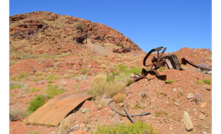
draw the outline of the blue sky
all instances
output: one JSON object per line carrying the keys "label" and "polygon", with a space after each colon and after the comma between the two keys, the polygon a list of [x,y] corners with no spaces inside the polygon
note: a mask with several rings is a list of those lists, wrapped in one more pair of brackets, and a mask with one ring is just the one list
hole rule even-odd
{"label": "blue sky", "polygon": [[204,48],[211,49],[212,45],[211,38],[211,0],[135,0],[109,0],[111,1],[103,0],[52,0],[9,0],[9,15],[12,15],[37,11],[48,11],[63,15],[68,15],[104,24],[117,30],[137,44],[143,51],[147,52],[151,49],[161,46],[167,47],[167,52],[176,51],[184,47],[195,48]]}

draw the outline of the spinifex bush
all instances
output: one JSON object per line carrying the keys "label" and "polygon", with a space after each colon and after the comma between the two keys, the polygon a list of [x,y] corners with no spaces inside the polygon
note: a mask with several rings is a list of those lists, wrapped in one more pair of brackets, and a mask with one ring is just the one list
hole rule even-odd
{"label": "spinifex bush", "polygon": [[27,110],[30,114],[31,113],[33,112],[45,104],[46,100],[46,99],[43,95],[39,95],[37,96],[36,97],[36,98],[30,102],[30,104]]}
{"label": "spinifex bush", "polygon": [[211,84],[211,81],[207,79],[204,79],[203,82],[207,84]]}
{"label": "spinifex bush", "polygon": [[128,124],[123,124],[125,123],[120,124],[116,124],[105,126],[98,126],[97,130],[91,132],[91,134],[146,134],[144,133],[151,134],[158,134],[159,132],[153,129],[153,127],[144,122],[139,121],[134,123]]}
{"label": "spinifex bush", "polygon": [[203,84],[201,81],[197,80],[196,83],[199,84]]}
{"label": "spinifex bush", "polygon": [[92,89],[90,93],[91,94],[97,96],[104,94],[104,93],[110,97],[112,97],[123,90],[126,85],[128,85],[129,82],[132,82],[127,79],[128,78],[122,79],[120,79],[116,81],[114,81],[114,77],[112,76],[111,78],[110,76],[108,77],[105,75],[96,75],[92,82]]}
{"label": "spinifex bush", "polygon": [[158,71],[163,72],[163,71],[169,69],[166,67],[160,67],[158,70]]}
{"label": "spinifex bush", "polygon": [[118,95],[113,96],[113,101],[119,103],[120,102],[124,102],[122,101],[126,98],[126,94],[120,93],[116,94]]}
{"label": "spinifex bush", "polygon": [[77,29],[83,30],[82,24],[80,23],[79,23],[76,25]]}
{"label": "spinifex bush", "polygon": [[174,80],[172,79],[168,80],[166,80],[166,83],[173,84]]}
{"label": "spinifex bush", "polygon": [[117,67],[119,71],[125,72],[128,68],[127,66],[122,64],[118,64]]}
{"label": "spinifex bush", "polygon": [[86,68],[82,68],[81,71],[82,74],[86,74],[89,70]]}
{"label": "spinifex bush", "polygon": [[63,93],[64,91],[64,89],[63,91],[59,85],[54,85],[54,86],[50,84],[48,85],[47,86],[47,87],[44,91],[44,92],[46,95],[48,99],[50,99],[54,97],[59,94]]}
{"label": "spinifex bush", "polygon": [[17,76],[20,78],[26,78],[28,75],[28,73],[22,73]]}
{"label": "spinifex bush", "polygon": [[31,89],[31,92],[36,92],[41,90],[39,89],[35,87]]}
{"label": "spinifex bush", "polygon": [[23,85],[23,83],[19,82],[10,82],[10,89],[14,89],[21,88]]}

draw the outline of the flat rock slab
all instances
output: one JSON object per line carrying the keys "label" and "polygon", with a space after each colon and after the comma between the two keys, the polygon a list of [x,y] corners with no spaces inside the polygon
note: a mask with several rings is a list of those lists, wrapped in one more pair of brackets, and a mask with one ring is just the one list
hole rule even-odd
{"label": "flat rock slab", "polygon": [[183,117],[182,121],[183,121],[185,128],[189,131],[193,130],[193,124],[191,120],[188,112],[186,111],[185,110]]}
{"label": "flat rock slab", "polygon": [[86,100],[92,97],[91,95],[82,94],[78,93],[64,93],[57,96],[50,100],[45,104],[41,107],[35,111],[29,116],[24,120],[24,122],[31,123],[41,124],[48,125],[56,126],[59,125],[60,121],[69,113],[79,105]]}

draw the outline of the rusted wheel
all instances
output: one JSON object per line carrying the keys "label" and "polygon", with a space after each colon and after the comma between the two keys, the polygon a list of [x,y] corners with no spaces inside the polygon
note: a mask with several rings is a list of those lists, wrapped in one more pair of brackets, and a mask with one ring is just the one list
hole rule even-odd
{"label": "rusted wheel", "polygon": [[[153,66],[154,66],[156,70],[158,68],[162,65],[162,61],[161,63],[160,60],[162,57],[166,49],[165,47],[164,49],[159,55],[159,51],[164,47],[160,47],[153,49],[148,52],[143,61],[143,65],[147,67],[150,67],[150,65],[152,70]],[[157,51],[157,58],[153,56],[152,63],[153,64],[146,65],[146,61],[149,56],[154,52]]]}

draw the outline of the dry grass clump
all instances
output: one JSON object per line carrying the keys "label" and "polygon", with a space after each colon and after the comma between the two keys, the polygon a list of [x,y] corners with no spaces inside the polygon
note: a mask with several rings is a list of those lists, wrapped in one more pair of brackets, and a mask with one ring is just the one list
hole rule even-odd
{"label": "dry grass clump", "polygon": [[118,103],[123,102],[123,101],[126,97],[126,94],[122,93],[119,93],[112,98],[114,102]]}
{"label": "dry grass clump", "polygon": [[124,81],[113,81],[115,82],[110,82],[106,83],[105,88],[105,93],[110,97],[112,97],[123,90],[126,85]]}
{"label": "dry grass clump", "polygon": [[62,78],[67,79],[71,78],[73,76],[70,74],[64,74],[62,77]]}
{"label": "dry grass clump", "polygon": [[106,78],[108,78],[107,75],[100,75],[102,74],[98,75],[93,79],[92,84],[92,88],[93,88],[90,93],[93,95],[98,96],[104,94],[105,94],[109,97],[112,97],[122,91],[123,91],[124,87],[128,85],[129,85],[130,81],[126,78],[117,80],[118,81],[112,80],[111,81]]}
{"label": "dry grass clump", "polygon": [[96,61],[98,65],[100,65],[104,62],[100,59],[97,59]]}
{"label": "dry grass clump", "polygon": [[16,109],[11,109],[10,112],[10,121],[22,120],[23,119],[27,116],[27,114],[25,110],[26,109],[14,108]]}
{"label": "dry grass clump", "polygon": [[92,88],[92,94],[96,96],[99,95],[103,94],[104,92],[105,94],[106,77],[106,75],[99,75],[95,76],[95,77],[92,82],[92,86],[93,90]]}
{"label": "dry grass clump", "polygon": [[60,134],[64,134],[68,133],[69,127],[68,123],[66,123],[68,122],[63,119],[60,123],[59,129],[58,133]]}

